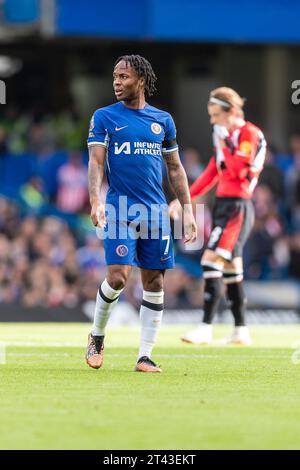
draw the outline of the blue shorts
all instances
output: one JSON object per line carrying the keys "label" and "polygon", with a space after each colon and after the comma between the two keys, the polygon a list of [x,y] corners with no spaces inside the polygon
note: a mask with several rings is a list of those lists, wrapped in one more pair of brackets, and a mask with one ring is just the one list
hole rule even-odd
{"label": "blue shorts", "polygon": [[125,222],[109,222],[106,231],[108,235],[104,240],[104,245],[106,261],[107,265],[112,265],[114,264],[135,266],[146,269],[160,270],[174,268],[175,266],[174,260],[173,243],[171,230],[167,230],[158,227],[150,231],[149,227],[137,225],[124,221]]}

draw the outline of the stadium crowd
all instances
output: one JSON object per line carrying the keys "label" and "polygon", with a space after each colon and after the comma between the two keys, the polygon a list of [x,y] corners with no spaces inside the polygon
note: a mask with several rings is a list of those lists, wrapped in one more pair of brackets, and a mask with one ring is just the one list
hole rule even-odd
{"label": "stadium crowd", "polygon": [[[97,238],[95,230],[89,219],[89,206],[87,186],[87,164],[88,158],[85,146],[88,123],[67,112],[52,116],[18,114],[14,108],[8,108],[0,120],[0,303],[17,302],[26,306],[75,306],[89,300],[94,300],[96,291],[105,274],[105,262],[102,242]],[[265,166],[256,189],[254,197],[256,219],[254,228],[245,250],[245,279],[268,280],[294,278],[300,280],[300,133],[290,136],[289,154],[281,155],[269,144]],[[165,303],[168,308],[178,308],[188,305],[198,307],[202,300],[202,275],[199,262],[202,251],[187,252],[181,241],[176,241],[176,269],[169,271],[165,283]],[[206,165],[196,148],[185,148],[180,152],[190,183],[194,181]],[[134,271],[122,297],[138,308],[142,289],[137,271]],[[210,208],[213,195],[209,194],[202,199],[205,204],[205,223],[202,227],[204,241],[208,238],[211,220]],[[165,185],[168,198],[173,198],[166,180]]]}

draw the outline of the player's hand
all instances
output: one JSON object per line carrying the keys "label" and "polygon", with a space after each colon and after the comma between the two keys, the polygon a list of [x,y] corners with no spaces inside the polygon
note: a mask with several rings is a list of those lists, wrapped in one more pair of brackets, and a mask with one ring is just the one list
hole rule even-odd
{"label": "player's hand", "polygon": [[179,220],[180,217],[182,212],[182,208],[180,203],[178,199],[174,199],[176,200],[171,201],[169,205],[169,211],[170,217],[174,220]]}
{"label": "player's hand", "polygon": [[223,141],[227,138],[229,137],[229,133],[226,127],[216,124],[213,127],[213,131],[215,136],[219,138],[219,139]]}
{"label": "player's hand", "polygon": [[227,129],[223,126],[222,126],[215,124],[213,127],[213,144],[215,148],[216,156],[216,160],[218,167],[220,170],[224,169],[225,164],[225,160],[222,148],[226,146],[225,140],[224,140],[229,134]]}
{"label": "player's hand", "polygon": [[101,203],[94,203],[95,204],[92,204],[91,212],[90,216],[95,227],[104,228],[106,224],[105,211],[105,205]]}
{"label": "player's hand", "polygon": [[195,219],[193,214],[191,208],[184,210],[184,221],[183,219],[184,227],[184,243],[187,244],[193,243],[196,240],[197,236],[197,227]]}

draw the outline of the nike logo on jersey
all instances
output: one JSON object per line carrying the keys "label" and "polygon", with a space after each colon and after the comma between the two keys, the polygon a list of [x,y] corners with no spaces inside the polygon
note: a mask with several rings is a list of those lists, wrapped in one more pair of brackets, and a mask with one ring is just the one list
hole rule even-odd
{"label": "nike logo on jersey", "polygon": [[115,127],[115,131],[119,131],[123,129],[128,127],[128,125],[121,127]]}

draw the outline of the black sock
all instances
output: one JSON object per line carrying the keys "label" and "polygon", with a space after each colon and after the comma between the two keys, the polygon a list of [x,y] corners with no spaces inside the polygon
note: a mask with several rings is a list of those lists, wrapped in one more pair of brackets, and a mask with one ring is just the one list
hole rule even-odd
{"label": "black sock", "polygon": [[203,323],[211,324],[216,313],[222,296],[222,292],[223,282],[222,277],[216,277],[214,278],[209,278],[205,279],[204,296],[204,312]]}
{"label": "black sock", "polygon": [[245,318],[246,300],[243,287],[243,282],[238,282],[236,283],[231,283],[227,284],[227,296],[230,302],[230,307],[234,316],[235,326],[246,326]]}

